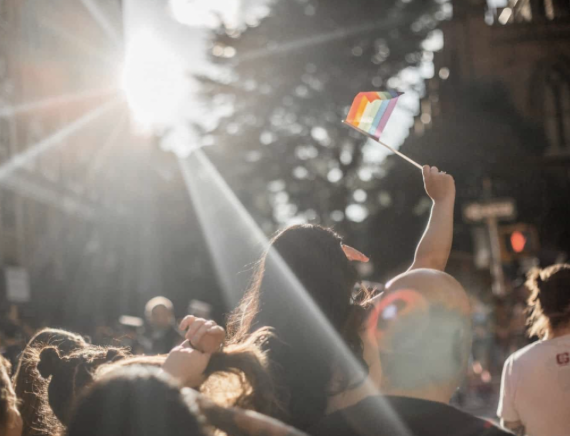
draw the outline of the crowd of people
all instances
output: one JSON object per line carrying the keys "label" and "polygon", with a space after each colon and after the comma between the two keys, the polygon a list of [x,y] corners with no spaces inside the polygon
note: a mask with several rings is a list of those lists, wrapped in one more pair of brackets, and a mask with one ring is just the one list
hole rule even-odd
{"label": "crowd of people", "polygon": [[125,346],[95,346],[82,336],[63,330],[45,329],[35,334],[20,354],[0,363],[0,434],[10,436],[226,435],[401,436],[454,435],[466,436],[499,435],[563,436],[570,434],[570,414],[565,413],[570,403],[570,265],[557,265],[533,272],[529,278],[529,333],[541,339],[509,356],[504,367],[498,413],[502,428],[449,405],[472,365],[472,300],[459,282],[444,272],[451,248],[455,191],[453,178],[434,167],[423,167],[425,190],[433,201],[430,219],[409,270],[389,281],[381,293],[374,293],[359,285],[356,262],[369,262],[368,257],[349,245],[333,230],[310,224],[292,226],[278,233],[270,242],[253,275],[250,287],[223,326],[190,314],[174,327],[170,301],[161,298],[149,301],[147,317],[155,327],[145,345],[135,341]]}

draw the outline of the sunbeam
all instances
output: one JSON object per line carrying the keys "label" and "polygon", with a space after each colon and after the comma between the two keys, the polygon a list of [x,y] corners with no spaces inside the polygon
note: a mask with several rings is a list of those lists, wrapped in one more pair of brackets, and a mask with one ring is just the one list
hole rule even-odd
{"label": "sunbeam", "polygon": [[79,93],[67,94],[51,97],[35,102],[23,103],[16,106],[0,109],[0,117],[7,117],[35,110],[39,110],[47,108],[51,106],[83,100],[96,97],[101,97],[110,94],[118,93],[118,88],[107,88],[105,89],[84,91]]}
{"label": "sunbeam", "polygon": [[89,12],[93,18],[111,39],[118,44],[120,44],[122,39],[117,31],[105,15],[97,3],[92,0],[81,0],[81,2],[84,6]]}
{"label": "sunbeam", "polygon": [[103,164],[116,143],[119,136],[123,132],[126,125],[127,114],[122,114],[121,118],[101,147],[99,147],[90,160],[90,164],[85,175],[83,182],[84,184],[88,185],[93,176],[99,172]]}
{"label": "sunbeam", "polygon": [[40,203],[57,208],[67,213],[73,213],[85,219],[91,219],[95,209],[74,196],[59,192],[47,187],[31,181],[17,175],[13,176],[2,181],[2,188],[9,189],[23,196],[34,200]]}
{"label": "sunbeam", "polygon": [[[196,150],[187,159],[179,159],[181,170],[192,202],[207,243],[216,272],[224,293],[228,307],[235,307],[247,285],[250,274],[243,274],[243,266],[251,263],[260,256],[261,251],[269,248],[268,240],[207,157],[202,150]],[[291,304],[288,308],[295,319],[300,319],[314,331],[318,332],[324,344],[331,350],[340,351],[338,355],[354,373],[366,377],[365,373],[359,363],[284,261],[274,249],[270,249],[266,261],[266,268],[280,272],[275,283],[280,292],[286,292],[291,298]],[[364,386],[368,393],[378,398],[378,406],[387,412],[391,412],[388,405],[382,400],[373,384],[367,381]],[[392,425],[404,434],[408,433],[400,419],[393,413],[387,413],[393,421]]]}
{"label": "sunbeam", "polygon": [[[94,175],[98,173],[105,159],[108,155],[110,150],[124,129],[125,125],[125,117],[124,115],[111,132],[101,147],[98,147],[96,153],[93,157],[83,181],[84,185],[88,185]],[[30,257],[30,265],[34,268],[42,268],[43,261],[49,257],[50,248],[61,236],[63,232],[68,230],[68,225],[67,220],[60,220],[56,229],[49,232],[41,239],[36,248]],[[94,209],[87,206],[88,215],[84,217],[91,219],[93,217]],[[5,185],[18,178],[15,176],[5,181]],[[32,192],[32,199],[38,192],[35,188]],[[15,183],[17,190],[19,184]],[[52,205],[49,201],[47,204]],[[55,206],[59,206],[58,202]]]}
{"label": "sunbeam", "polygon": [[326,43],[373,31],[392,29],[397,27],[399,23],[397,19],[391,18],[377,22],[364,24],[347,28],[340,28],[328,33],[324,33],[309,37],[300,39],[287,43],[279,44],[275,47],[268,49],[253,50],[245,53],[237,58],[237,62],[245,62],[276,55],[282,55],[287,52],[299,50],[307,47]]}
{"label": "sunbeam", "polygon": [[42,20],[39,24],[43,28],[48,30],[59,37],[74,45],[80,53],[89,53],[95,56],[109,66],[116,68],[117,60],[112,58],[109,54],[105,54],[99,49],[79,38],[74,34],[64,29],[60,26],[52,23],[46,20]]}
{"label": "sunbeam", "polygon": [[23,152],[11,158],[0,166],[0,184],[15,171],[44,152],[61,143],[62,140],[71,135],[112,109],[120,100],[116,98],[89,112],[78,119],[62,128],[48,137],[31,146]]}

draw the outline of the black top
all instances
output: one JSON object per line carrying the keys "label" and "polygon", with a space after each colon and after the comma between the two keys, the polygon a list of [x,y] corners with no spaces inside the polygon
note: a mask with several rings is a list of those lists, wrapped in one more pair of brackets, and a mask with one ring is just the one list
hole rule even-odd
{"label": "black top", "polygon": [[353,406],[341,410],[327,416],[309,430],[309,434],[313,436],[482,436],[505,436],[510,434],[485,421],[446,404],[436,402],[405,397],[391,396],[371,397],[365,399]]}

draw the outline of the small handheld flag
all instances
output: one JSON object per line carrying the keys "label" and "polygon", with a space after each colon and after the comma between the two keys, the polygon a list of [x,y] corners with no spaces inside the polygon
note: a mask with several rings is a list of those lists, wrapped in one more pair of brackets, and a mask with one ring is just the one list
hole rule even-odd
{"label": "small handheld flag", "polygon": [[380,137],[397,103],[398,99],[403,93],[391,90],[384,92],[362,92],[358,94],[354,100],[346,120],[342,122],[379,143],[422,170],[422,166],[398,151],[380,141]]}

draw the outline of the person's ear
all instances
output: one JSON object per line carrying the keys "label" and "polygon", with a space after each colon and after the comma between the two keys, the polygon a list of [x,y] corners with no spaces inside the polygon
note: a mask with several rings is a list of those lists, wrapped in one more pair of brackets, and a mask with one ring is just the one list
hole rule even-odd
{"label": "person's ear", "polygon": [[412,290],[403,289],[390,292],[385,292],[375,305],[368,319],[367,326],[368,332],[370,336],[376,338],[378,345],[381,349],[388,348],[392,348],[389,344],[390,340],[394,327],[398,325],[400,320],[408,316],[417,317],[419,320],[424,318],[429,312],[429,303],[419,292]]}
{"label": "person's ear", "polygon": [[359,251],[352,247],[341,243],[341,247],[348,260],[353,261],[363,262],[365,263],[369,261],[369,258],[365,255]]}

